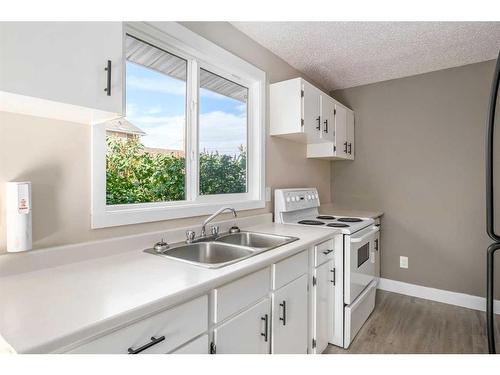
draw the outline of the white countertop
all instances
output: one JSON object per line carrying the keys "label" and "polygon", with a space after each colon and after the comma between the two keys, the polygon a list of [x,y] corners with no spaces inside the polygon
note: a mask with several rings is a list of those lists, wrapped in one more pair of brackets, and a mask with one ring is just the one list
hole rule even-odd
{"label": "white countertop", "polygon": [[300,240],[220,269],[208,269],[144,253],[142,248],[121,253],[8,276],[0,278],[0,335],[19,353],[41,353],[65,351],[107,330],[124,325],[136,319],[203,294],[217,286],[259,269],[302,250],[331,236],[336,232],[317,228],[269,223],[243,228],[247,230],[300,237]]}

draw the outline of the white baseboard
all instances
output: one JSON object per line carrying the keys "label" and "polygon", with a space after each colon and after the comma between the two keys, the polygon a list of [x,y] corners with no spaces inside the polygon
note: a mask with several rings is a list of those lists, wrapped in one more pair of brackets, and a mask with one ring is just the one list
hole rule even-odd
{"label": "white baseboard", "polygon": [[[481,311],[486,311],[486,298],[460,293],[417,285],[389,279],[380,278],[378,286],[378,289],[434,301],[458,306]],[[500,314],[500,300],[494,300],[494,311],[496,314]]]}

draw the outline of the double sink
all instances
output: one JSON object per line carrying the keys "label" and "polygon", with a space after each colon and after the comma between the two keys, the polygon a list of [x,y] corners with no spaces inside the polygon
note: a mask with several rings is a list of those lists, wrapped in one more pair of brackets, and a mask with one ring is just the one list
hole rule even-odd
{"label": "double sink", "polygon": [[287,244],[297,240],[297,237],[242,231],[242,232],[222,234],[218,236],[195,240],[191,243],[181,243],[175,244],[165,250],[159,252],[154,249],[147,249],[145,252],[173,259],[208,268],[220,268]]}

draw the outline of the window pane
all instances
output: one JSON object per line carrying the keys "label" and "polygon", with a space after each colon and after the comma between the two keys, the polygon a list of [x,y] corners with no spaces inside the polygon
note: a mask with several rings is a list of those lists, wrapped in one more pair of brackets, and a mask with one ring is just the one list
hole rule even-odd
{"label": "window pane", "polygon": [[126,42],[126,118],[111,121],[106,124],[107,144],[107,182],[107,205],[185,200],[185,142],[187,61],[132,37],[127,35]]}
{"label": "window pane", "polygon": [[247,191],[247,114],[248,88],[244,87],[201,68],[200,70],[199,127],[200,174],[199,178],[200,184],[200,194],[205,195],[231,193],[243,193]]}

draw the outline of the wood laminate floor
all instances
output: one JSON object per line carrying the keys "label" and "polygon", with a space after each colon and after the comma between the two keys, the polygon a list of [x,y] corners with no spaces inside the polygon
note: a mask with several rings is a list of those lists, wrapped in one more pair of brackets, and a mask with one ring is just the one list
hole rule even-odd
{"label": "wood laminate floor", "polygon": [[[330,344],[323,354],[379,353],[487,353],[486,321],[484,312],[469,309],[413,297],[378,290],[375,309],[352,343],[349,349],[345,350]],[[500,335],[500,316],[496,315],[496,326],[497,348],[500,347],[499,339]]]}

